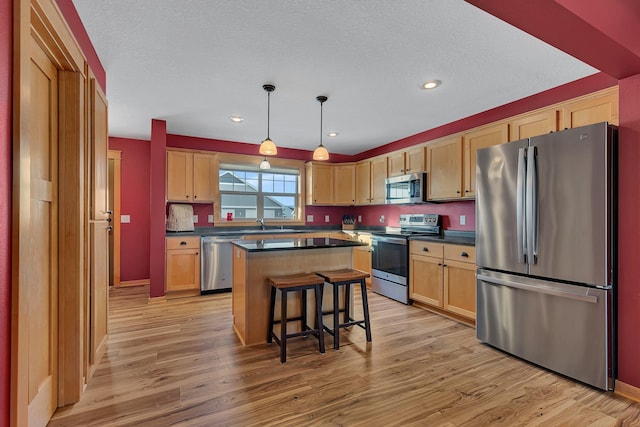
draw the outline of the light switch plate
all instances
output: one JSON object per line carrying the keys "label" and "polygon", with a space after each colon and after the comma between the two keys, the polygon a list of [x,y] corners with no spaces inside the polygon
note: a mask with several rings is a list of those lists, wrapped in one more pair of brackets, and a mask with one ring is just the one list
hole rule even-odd
{"label": "light switch plate", "polygon": [[464,215],[460,215],[460,225],[466,225],[466,216]]}
{"label": "light switch plate", "polygon": [[307,215],[306,220],[308,222],[313,222],[314,220],[314,216],[312,215]]}
{"label": "light switch plate", "polygon": [[360,215],[358,215],[358,222],[361,223],[362,221],[362,216]]}
{"label": "light switch plate", "polygon": [[386,222],[385,221],[385,216],[383,215],[382,214],[379,218],[379,222],[382,223]]}
{"label": "light switch plate", "polygon": [[121,223],[130,223],[130,215],[121,215]]}
{"label": "light switch plate", "polygon": [[329,222],[330,221],[330,217],[329,215],[325,215],[325,222]]}
{"label": "light switch plate", "polygon": [[198,221],[198,215],[193,215],[193,219],[194,223],[197,223]]}
{"label": "light switch plate", "polygon": [[214,223],[214,215],[208,215],[208,222],[210,223]]}

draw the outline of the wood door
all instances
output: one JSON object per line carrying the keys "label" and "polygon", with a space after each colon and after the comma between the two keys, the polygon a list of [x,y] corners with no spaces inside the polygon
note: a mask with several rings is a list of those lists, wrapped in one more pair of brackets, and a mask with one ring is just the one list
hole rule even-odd
{"label": "wood door", "polygon": [[87,374],[91,377],[106,348],[106,343],[108,331],[108,298],[109,276],[109,234],[112,229],[111,222],[111,212],[108,208],[108,125],[107,114],[108,108],[106,98],[97,84],[95,78],[91,78],[89,91],[91,111],[90,122],[90,144],[91,168],[90,172],[92,213],[89,229],[90,246],[89,251],[90,268],[89,299],[88,303],[89,321],[88,327],[89,343],[88,365]]}
{"label": "wood door", "polygon": [[27,291],[25,298],[29,309],[19,320],[28,323],[26,334],[21,337],[27,340],[28,352],[23,354],[28,359],[17,361],[28,365],[26,378],[20,378],[28,382],[28,425],[46,425],[57,406],[58,392],[58,238],[58,94],[57,69],[40,47],[31,43],[30,81],[29,147],[30,193],[29,219],[25,231],[30,236],[24,241],[29,263],[20,279]]}
{"label": "wood door", "polygon": [[618,90],[606,90],[606,93],[598,96],[588,97],[579,101],[571,103],[563,109],[563,128],[573,128],[606,121],[612,124],[618,125],[619,121],[619,99]]}
{"label": "wood door", "polygon": [[559,124],[559,111],[555,109],[548,110],[526,115],[510,122],[509,131],[509,140],[514,141],[557,131]]}
{"label": "wood door", "polygon": [[430,304],[437,307],[442,307],[443,295],[442,282],[443,284],[443,270],[441,258],[412,255],[410,257],[410,297],[415,300],[424,303]]}
{"label": "wood door", "polygon": [[380,157],[371,159],[371,204],[385,204],[386,198],[386,185],[385,181],[387,177],[387,161],[386,157]]}
{"label": "wood door", "polygon": [[175,249],[167,250],[166,257],[166,276],[167,292],[178,291],[200,291],[200,260],[199,249],[195,248],[187,249]]}
{"label": "wood door", "polygon": [[331,164],[311,163],[306,165],[308,169],[307,178],[307,190],[311,196],[310,204],[315,205],[328,205],[333,204],[333,172]]}
{"label": "wood door", "polygon": [[427,145],[428,176],[427,180],[428,184],[428,199],[431,200],[461,198],[462,178],[462,137],[453,137],[434,142]]}
{"label": "wood door", "polygon": [[395,152],[388,155],[388,176],[391,177],[403,175],[405,174],[405,155],[404,150],[400,152]]}
{"label": "wood door", "polygon": [[463,197],[475,197],[476,181],[476,150],[508,142],[508,124],[503,123],[501,124],[485,127],[476,131],[465,134],[463,142],[464,146],[464,163],[463,167],[464,181],[464,190]]}
{"label": "wood door", "polygon": [[364,161],[360,162],[356,165],[356,205],[366,205],[370,204],[371,200],[371,161]]}
{"label": "wood door", "polygon": [[343,205],[355,205],[356,179],[355,164],[339,164],[337,165],[333,165],[333,183],[334,187],[333,194],[333,200],[334,204]]}
{"label": "wood door", "polygon": [[[372,265],[371,252],[370,247],[353,247],[353,268],[371,274]],[[371,287],[371,279],[370,277],[365,280],[368,287]]]}
{"label": "wood door", "polygon": [[193,202],[213,202],[215,198],[215,156],[210,154],[194,153],[193,156]]}
{"label": "wood door", "polygon": [[425,157],[426,151],[425,146],[421,145],[421,146],[416,147],[406,150],[405,157],[405,173],[410,174],[410,173],[423,172],[426,170],[426,166]]}
{"label": "wood door", "polygon": [[193,193],[193,154],[188,152],[176,151],[167,151],[167,192],[166,196],[168,201],[180,201],[191,202]]}
{"label": "wood door", "polygon": [[444,273],[444,299],[443,308],[449,311],[471,319],[475,319],[476,307],[476,281],[475,276],[476,268],[475,264],[449,260],[445,260]]}

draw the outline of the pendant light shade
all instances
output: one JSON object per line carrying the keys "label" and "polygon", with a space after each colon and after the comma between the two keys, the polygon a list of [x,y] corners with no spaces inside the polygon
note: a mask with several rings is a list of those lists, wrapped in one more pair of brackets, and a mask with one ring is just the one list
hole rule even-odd
{"label": "pendant light shade", "polygon": [[267,139],[263,140],[260,146],[259,151],[260,155],[277,155],[277,148],[274,142],[270,138],[269,134],[270,128],[270,93],[275,90],[275,86],[270,84],[264,84],[263,89],[268,93],[268,110],[267,133]]}
{"label": "pendant light shade", "polygon": [[267,170],[271,168],[270,164],[266,157],[265,157],[261,163],[260,162],[259,168],[262,170]]}
{"label": "pendant light shade", "polygon": [[325,96],[319,96],[316,98],[320,103],[321,107],[320,122],[320,143],[318,147],[314,151],[313,156],[313,160],[317,160],[321,161],[329,159],[329,155],[328,150],[324,147],[322,143],[323,129],[323,104],[328,98]]}

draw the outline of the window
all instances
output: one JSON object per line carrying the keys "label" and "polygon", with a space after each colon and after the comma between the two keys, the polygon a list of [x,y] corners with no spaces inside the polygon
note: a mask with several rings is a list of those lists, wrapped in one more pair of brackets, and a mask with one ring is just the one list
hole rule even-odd
{"label": "window", "polygon": [[219,171],[219,181],[221,217],[225,218],[230,212],[234,219],[255,219],[259,217],[270,219],[297,220],[299,185],[299,169],[271,169],[267,171],[263,171],[252,165],[229,165],[221,164]]}

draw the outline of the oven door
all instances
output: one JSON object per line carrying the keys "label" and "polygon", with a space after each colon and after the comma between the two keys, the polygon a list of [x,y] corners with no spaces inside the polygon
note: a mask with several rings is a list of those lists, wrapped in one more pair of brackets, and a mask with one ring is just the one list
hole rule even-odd
{"label": "oven door", "polygon": [[377,293],[406,304],[409,304],[408,289],[408,252],[407,239],[403,237],[395,237],[372,235],[372,290]]}

